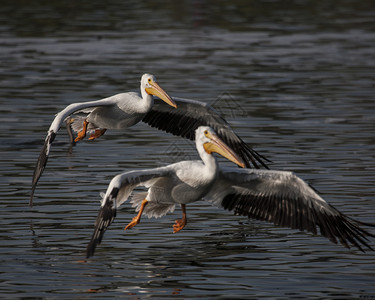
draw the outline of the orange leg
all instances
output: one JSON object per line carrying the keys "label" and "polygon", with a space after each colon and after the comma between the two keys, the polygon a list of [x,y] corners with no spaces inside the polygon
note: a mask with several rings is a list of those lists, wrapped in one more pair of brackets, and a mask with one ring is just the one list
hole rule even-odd
{"label": "orange leg", "polygon": [[90,135],[89,140],[92,140],[101,136],[105,133],[107,129],[96,129],[95,132]]}
{"label": "orange leg", "polygon": [[81,140],[86,136],[87,128],[87,127],[89,123],[87,120],[84,120],[83,124],[83,128],[82,129],[78,134],[74,141],[77,142]]}
{"label": "orange leg", "polygon": [[137,215],[132,220],[125,228],[125,230],[131,229],[132,228],[136,225],[140,223],[142,213],[143,213],[145,207],[148,203],[148,202],[145,198],[142,202],[141,207]]}
{"label": "orange leg", "polygon": [[186,206],[185,204],[181,204],[182,212],[182,219],[180,219],[176,220],[174,225],[173,226],[173,233],[176,233],[183,229],[187,223]]}

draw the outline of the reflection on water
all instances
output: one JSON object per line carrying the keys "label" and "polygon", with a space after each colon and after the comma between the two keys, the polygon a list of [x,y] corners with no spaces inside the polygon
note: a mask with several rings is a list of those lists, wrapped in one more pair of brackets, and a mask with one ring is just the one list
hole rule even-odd
{"label": "reflection on water", "polygon": [[68,136],[64,128],[60,131],[53,146],[49,163],[37,188],[34,208],[27,207],[33,169],[54,114],[72,102],[94,100],[128,90],[138,90],[140,75],[146,72],[154,73],[170,95],[202,100],[210,103],[228,119],[241,137],[273,162],[272,168],[293,170],[313,184],[328,200],[342,211],[363,221],[374,222],[374,153],[375,137],[374,73],[375,55],[374,12],[371,1],[349,1],[332,4],[320,1],[252,1],[237,1],[213,5],[208,1],[147,3],[112,1],[105,4],[89,2],[33,1],[24,5],[3,4],[0,8],[0,46],[1,159],[1,242],[0,292],[3,297],[77,298],[88,297],[134,297],[230,298],[269,297],[368,297],[374,295],[374,254],[345,249],[329,243],[326,239],[237,217],[203,203],[188,206],[189,224],[180,234],[172,234],[172,226],[180,211],[159,219],[143,219],[142,223],[129,232],[122,231],[135,213],[129,204],[120,211],[93,259],[84,262],[84,251],[92,232],[99,203],[99,192],[103,192],[112,177],[123,170],[154,167],[177,160],[196,158],[194,146],[188,142],[140,124],[124,132],[109,131],[97,141],[81,141],[69,152]]}

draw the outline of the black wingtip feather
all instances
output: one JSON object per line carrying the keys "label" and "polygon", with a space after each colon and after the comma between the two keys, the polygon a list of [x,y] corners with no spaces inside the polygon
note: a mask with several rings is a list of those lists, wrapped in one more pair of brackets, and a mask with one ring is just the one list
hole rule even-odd
{"label": "black wingtip feather", "polygon": [[101,243],[103,237],[106,230],[111,224],[116,216],[116,209],[111,205],[113,205],[113,201],[106,201],[108,202],[104,206],[100,208],[98,216],[96,220],[94,232],[86,250],[86,258],[93,256],[97,245]]}
{"label": "black wingtip feather", "polygon": [[[214,117],[222,119],[223,124],[218,124],[210,122],[201,117],[198,117],[194,115],[184,114],[179,114],[178,111],[161,111],[151,110],[143,119],[142,121],[150,125],[150,126],[174,135],[179,136],[193,140],[195,139],[195,130],[200,126],[209,126],[213,128],[221,139],[226,143],[244,160],[246,167],[260,168],[259,163],[263,168],[270,169],[264,161],[272,162],[247,145],[239,136],[232,131],[226,121],[218,115]],[[209,120],[213,119],[207,118]]]}
{"label": "black wingtip feather", "polygon": [[36,187],[37,184],[46,166],[48,159],[48,149],[49,145],[53,142],[56,136],[56,133],[52,132],[47,136],[35,167],[33,175],[32,184],[31,194],[29,204],[31,208],[33,204],[33,198]]}
{"label": "black wingtip feather", "polygon": [[100,209],[98,215],[96,219],[94,232],[88,245],[86,251],[86,258],[93,256],[97,245],[101,243],[103,237],[106,230],[112,223],[116,216],[116,208],[112,199],[116,198],[118,193],[118,189],[114,188],[111,193],[110,200],[107,200],[104,205]]}
{"label": "black wingtip feather", "polygon": [[369,245],[367,237],[375,237],[375,235],[360,227],[361,225],[368,226],[374,226],[374,224],[370,224],[354,220],[346,216],[340,212],[331,205],[327,204],[327,208],[331,213],[323,213],[314,209],[303,207],[302,202],[297,199],[274,199],[270,196],[265,196],[246,194],[240,194],[232,193],[223,198],[221,205],[224,209],[232,211],[236,214],[245,216],[259,220],[271,222],[280,227],[288,227],[293,229],[306,230],[316,235],[318,226],[320,234],[336,244],[340,242],[344,247],[349,248],[353,246],[359,249],[360,251],[365,252],[364,247],[373,251],[374,249]]}

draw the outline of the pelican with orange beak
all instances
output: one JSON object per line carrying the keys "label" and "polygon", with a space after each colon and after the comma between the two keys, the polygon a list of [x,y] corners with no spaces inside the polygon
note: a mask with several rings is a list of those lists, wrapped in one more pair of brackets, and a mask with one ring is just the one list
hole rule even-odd
{"label": "pelican with orange beak", "polygon": [[[101,243],[105,231],[115,218],[117,208],[129,198],[135,188],[140,186],[147,188],[147,192],[141,192],[132,196],[132,203],[138,213],[124,229],[129,230],[140,222],[142,215],[158,218],[174,210],[176,205],[180,205],[182,210],[182,219],[178,219],[173,226],[173,232],[177,233],[187,225],[186,205],[199,200],[206,200],[214,205],[250,218],[274,223],[279,226],[308,231],[317,236],[319,227],[320,234],[335,243],[339,242],[347,248],[353,246],[364,252],[365,248],[373,250],[368,240],[375,235],[361,227],[366,226],[374,227],[375,225],[355,220],[342,213],[324,200],[311,186],[292,172],[244,168],[244,162],[210,127],[202,126],[196,130],[196,147],[201,159],[194,161],[183,161],[159,168],[131,171],[117,175],[111,181],[103,198],[95,224],[95,229],[86,251],[87,258],[93,255],[97,245]],[[231,166],[220,168],[213,152],[218,153],[242,168]]]}
{"label": "pelican with orange beak", "polygon": [[[171,97],[158,85],[154,76],[149,74],[144,74],[141,79],[140,94],[132,92],[118,94],[101,100],[81,103],[73,103],[57,114],[49,129],[33,175],[30,202],[31,206],[36,186],[45,168],[49,155],[51,146],[62,123],[66,121],[68,125],[70,136],[74,136],[69,129],[77,132],[76,142],[83,139],[88,131],[90,134],[89,141],[98,138],[108,129],[124,129],[136,124],[141,121],[160,130],[191,140],[195,140],[195,130],[200,126],[208,126],[214,129],[217,134],[226,144],[231,145],[232,150],[242,159],[247,167],[268,168],[265,161],[270,161],[253,149],[238,136],[223,117],[219,115],[215,109],[207,103],[195,100]],[[153,95],[164,101],[155,100],[155,104]]]}
{"label": "pelican with orange beak", "polygon": [[176,233],[183,229],[187,223],[186,205],[199,200],[209,192],[214,184],[219,173],[219,168],[218,163],[215,157],[212,153],[218,153],[241,167],[245,167],[244,163],[240,157],[224,143],[210,127],[202,126],[196,130],[196,147],[200,156],[201,160],[191,161],[183,161],[159,168],[131,171],[117,175],[112,180],[103,199],[99,213],[96,221],[95,228],[91,241],[87,248],[87,258],[93,255],[96,247],[101,241],[105,231],[115,218],[117,208],[126,201],[136,187],[141,186],[148,188],[147,192],[134,195],[132,202],[138,213],[125,228],[127,230],[132,228],[140,222],[142,214],[151,217],[161,217],[174,210],[176,205],[180,205],[182,210],[182,219],[178,219],[173,226],[173,232]]}
{"label": "pelican with orange beak", "polygon": [[[151,109],[154,104],[154,100],[153,96],[156,96],[172,107],[177,108],[176,104],[172,99],[159,85],[156,81],[155,75],[145,74],[141,77],[140,94],[133,92],[121,93],[101,100],[70,104],[63,110],[57,114],[48,131],[43,148],[40,154],[34,171],[30,201],[30,205],[32,205],[32,201],[37,183],[45,168],[49,156],[51,144],[54,140],[59,129],[64,121],[68,120],[71,125],[72,129],[78,133],[75,142],[82,140],[86,135],[87,131],[91,133],[89,139],[92,140],[99,137],[104,134],[107,129],[124,129],[134,125],[141,121],[144,117]],[[79,116],[69,119],[70,115],[80,113],[86,116]]]}

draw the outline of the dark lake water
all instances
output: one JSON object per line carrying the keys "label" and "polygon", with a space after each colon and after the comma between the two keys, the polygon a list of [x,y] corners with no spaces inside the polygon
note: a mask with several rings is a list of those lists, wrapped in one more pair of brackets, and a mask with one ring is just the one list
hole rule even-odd
{"label": "dark lake water", "polygon": [[109,131],[100,139],[93,141],[83,140],[70,152],[66,130],[60,130],[52,149],[50,160],[36,191],[33,209],[28,206],[33,169],[54,114],[70,103],[100,99],[123,91],[138,90],[141,74],[148,72],[156,75],[160,84],[170,95],[210,102],[226,117],[238,134],[258,151],[273,161],[271,168],[294,171],[315,186],[326,200],[343,212],[362,221],[375,222],[375,6],[374,1],[237,1],[214,3],[210,1],[133,1],[40,1],[5,1],[0,7],[0,138],[1,148],[0,199],[1,217],[0,298],[103,298],[120,297],[132,299],[155,298],[325,298],[375,298],[375,254],[337,246],[323,238],[236,216],[201,201],[188,206],[189,225],[178,234],[172,234],[173,221],[181,216],[179,210],[160,219],[143,219],[141,224],[126,233],[123,229],[135,214],[130,204],[125,203],[93,258],[85,261],[84,251],[91,235],[99,206],[99,193],[104,192],[112,176],[127,170],[155,167],[184,158],[196,158],[192,143],[140,124],[125,131]]}

